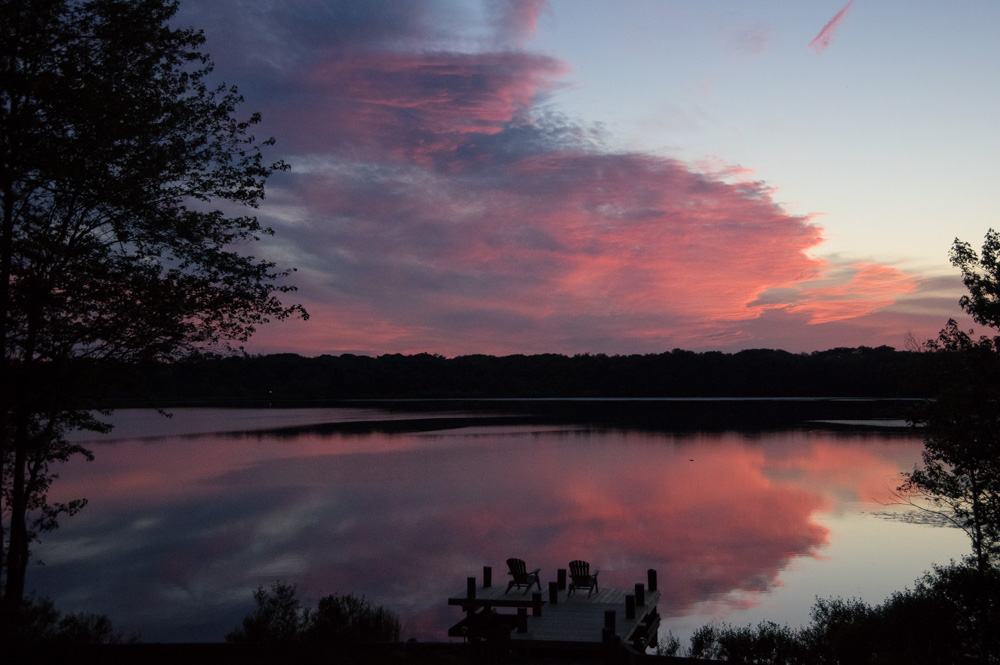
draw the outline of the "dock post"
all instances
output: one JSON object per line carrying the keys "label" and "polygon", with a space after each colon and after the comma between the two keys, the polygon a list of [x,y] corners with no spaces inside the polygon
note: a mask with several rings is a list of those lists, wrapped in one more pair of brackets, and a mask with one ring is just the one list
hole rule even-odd
{"label": "dock post", "polygon": [[557,582],[559,590],[565,590],[567,586],[567,573],[566,569],[557,569]]}
{"label": "dock post", "polygon": [[542,616],[542,595],[539,591],[532,594],[532,616]]}
{"label": "dock post", "polygon": [[635,586],[635,601],[638,606],[645,606],[645,588],[643,584],[637,583]]}
{"label": "dock post", "polygon": [[636,596],[632,594],[628,594],[625,596],[626,616],[627,619],[634,619],[636,614]]}
{"label": "dock post", "polygon": [[467,599],[475,599],[476,595],[476,577],[467,577]]}
{"label": "dock post", "polygon": [[657,571],[654,569],[649,569],[647,574],[648,578],[648,588],[651,592],[658,590],[657,583]]}
{"label": "dock post", "polygon": [[615,610],[606,610],[604,624],[602,631],[602,643],[610,650],[614,648],[618,639],[615,626],[616,622],[616,614]]}
{"label": "dock post", "polygon": [[483,571],[483,588],[490,588],[492,585],[492,566],[484,566]]}
{"label": "dock post", "polygon": [[548,582],[549,598],[549,603],[553,605],[558,604],[558,582]]}
{"label": "dock post", "polygon": [[517,610],[517,632],[522,634],[527,633],[527,608],[519,607]]}

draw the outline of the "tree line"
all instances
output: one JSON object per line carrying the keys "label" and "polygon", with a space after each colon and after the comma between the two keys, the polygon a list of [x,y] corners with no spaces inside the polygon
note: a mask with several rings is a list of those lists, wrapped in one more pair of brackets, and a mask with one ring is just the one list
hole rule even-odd
{"label": "tree line", "polygon": [[449,358],[433,354],[362,356],[349,354],[308,358],[293,354],[189,359],[181,362],[105,365],[98,376],[109,406],[219,405],[232,404],[269,405],[349,399],[421,398],[726,397],[834,397],[923,398],[935,394],[934,377],[955,358],[946,355],[861,346],[798,354],[777,350],[757,349],[730,353],[675,350],[658,354],[632,355],[585,354],[570,356],[554,354],[496,356],[472,355]]}

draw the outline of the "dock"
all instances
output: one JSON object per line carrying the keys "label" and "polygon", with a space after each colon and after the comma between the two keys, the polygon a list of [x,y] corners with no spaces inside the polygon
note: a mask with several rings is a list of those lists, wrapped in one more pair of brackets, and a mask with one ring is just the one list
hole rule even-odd
{"label": "dock", "polygon": [[656,608],[661,594],[657,589],[656,570],[648,570],[646,583],[638,583],[631,589],[605,588],[589,593],[587,589],[577,589],[570,593],[566,586],[566,570],[558,569],[557,580],[525,588],[508,588],[506,581],[493,585],[492,568],[485,566],[482,581],[468,577],[465,591],[450,596],[447,604],[461,607],[467,616],[449,630],[449,636],[465,638],[470,641],[501,641],[513,647],[540,646],[557,649],[614,648],[620,646],[634,652],[643,653],[648,646],[656,644],[660,618]]}

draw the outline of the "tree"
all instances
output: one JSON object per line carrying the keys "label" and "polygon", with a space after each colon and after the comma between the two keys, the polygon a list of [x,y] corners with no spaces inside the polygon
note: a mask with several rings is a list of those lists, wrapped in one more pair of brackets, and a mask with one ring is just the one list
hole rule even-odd
{"label": "tree", "polygon": [[25,603],[13,621],[5,622],[0,629],[0,635],[8,646],[11,638],[16,638],[20,646],[36,646],[44,644],[53,644],[79,646],[84,645],[128,643],[138,642],[139,638],[138,633],[127,636],[120,631],[116,631],[110,618],[105,615],[81,613],[63,615],[54,605],[50,599],[30,597]]}
{"label": "tree", "polygon": [[306,613],[306,626],[302,636],[304,641],[320,643],[398,642],[400,639],[401,625],[397,615],[381,606],[374,606],[363,597],[347,594],[325,596],[319,600],[316,609]]}
{"label": "tree", "polygon": [[971,316],[976,323],[995,329],[1000,330],[1000,233],[990,228],[985,237],[981,255],[977,253],[969,243],[955,239],[949,254],[950,262],[961,270],[964,284],[970,293],[961,297],[959,302],[963,310]]}
{"label": "tree", "polygon": [[254,591],[253,596],[256,607],[254,611],[243,618],[240,627],[225,636],[227,642],[275,643],[288,643],[296,640],[304,628],[305,617],[298,598],[295,585],[276,581],[268,592],[262,585]]}
{"label": "tree", "polygon": [[212,63],[200,50],[205,40],[200,31],[170,25],[178,7],[174,0],[0,0],[0,249],[0,337],[3,347],[0,382],[0,473],[2,481],[4,608],[16,607],[23,597],[30,541],[55,524],[57,515],[77,511],[83,502],[49,506],[45,499],[54,463],[86,451],[65,441],[67,430],[103,428],[89,412],[88,374],[103,361],[173,360],[205,349],[232,349],[248,338],[259,323],[305,313],[299,306],[283,306],[278,295],[293,289],[282,283],[288,272],[238,250],[269,232],[252,213],[264,195],[265,180],[286,164],[266,162],[262,151],[273,140],[258,141],[250,131],[261,119],[256,113],[240,119],[236,111],[242,100],[236,88],[211,85]]}
{"label": "tree", "polygon": [[341,644],[371,642],[399,642],[401,626],[396,614],[380,606],[373,606],[362,596],[332,594],[320,599],[315,609],[301,608],[295,585],[277,582],[268,590],[261,586],[253,593],[256,609],[244,617],[239,628],[226,635],[226,641],[233,643],[285,643]]}
{"label": "tree", "polygon": [[[898,489],[908,496],[918,495],[929,502],[929,508],[961,528],[969,535],[978,569],[983,571],[1000,560],[1000,337],[973,337],[973,331],[963,331],[954,320],[950,320],[937,339],[927,343],[928,348],[948,356],[953,362],[945,363],[939,375],[939,392],[934,401],[928,402],[914,418],[915,424],[923,425],[925,438],[922,467],[904,475],[906,482]],[[960,305],[977,323],[1000,329],[1000,236],[991,229],[987,234],[981,257],[966,243],[956,239],[950,253],[951,262],[961,270],[969,293],[961,298]]]}

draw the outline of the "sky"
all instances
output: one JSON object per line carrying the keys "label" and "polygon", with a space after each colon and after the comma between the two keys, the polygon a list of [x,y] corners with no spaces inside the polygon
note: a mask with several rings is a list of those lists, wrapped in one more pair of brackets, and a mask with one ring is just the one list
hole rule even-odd
{"label": "sky", "polygon": [[964,289],[947,253],[956,236],[978,247],[1000,211],[999,90],[995,83],[1000,57],[1000,4],[990,0],[945,3],[920,0],[753,0],[185,0],[176,23],[203,28],[219,79],[238,86],[246,101],[242,111],[263,113],[257,135],[277,139],[267,156],[292,165],[271,178],[258,217],[276,232],[251,251],[295,270],[287,303],[303,303],[311,318],[263,325],[246,348],[249,353],[362,354],[658,353],[677,348],[699,351],[774,348],[797,352],[886,344],[897,348],[935,336],[950,316],[971,324],[956,304]]}

